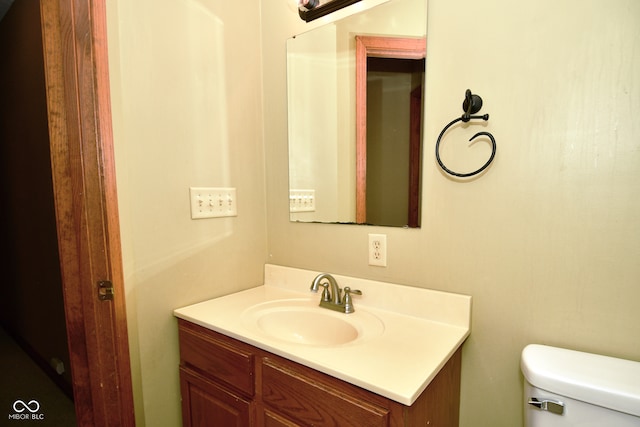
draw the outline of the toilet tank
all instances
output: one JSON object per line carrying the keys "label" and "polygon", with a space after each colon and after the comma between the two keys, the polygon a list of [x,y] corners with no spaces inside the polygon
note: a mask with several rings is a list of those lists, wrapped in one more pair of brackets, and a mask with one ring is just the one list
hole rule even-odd
{"label": "toilet tank", "polygon": [[530,344],[521,353],[521,369],[525,379],[524,390],[524,427],[640,427],[640,362],[627,360],[537,344]]}

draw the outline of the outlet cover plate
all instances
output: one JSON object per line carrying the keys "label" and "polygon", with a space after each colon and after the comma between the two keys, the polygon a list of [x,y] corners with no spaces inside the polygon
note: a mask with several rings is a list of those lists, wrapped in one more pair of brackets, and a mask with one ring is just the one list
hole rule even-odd
{"label": "outlet cover plate", "polygon": [[387,267],[387,243],[386,234],[368,234],[368,251],[369,265],[376,266]]}

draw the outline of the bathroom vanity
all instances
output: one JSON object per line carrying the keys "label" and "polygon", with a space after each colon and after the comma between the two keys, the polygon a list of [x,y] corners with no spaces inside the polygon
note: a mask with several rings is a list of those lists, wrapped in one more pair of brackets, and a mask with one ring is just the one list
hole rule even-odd
{"label": "bathroom vanity", "polygon": [[[179,320],[181,365],[180,370],[183,416],[183,426],[300,426],[416,426],[421,425],[458,426],[460,374],[460,350],[456,351],[434,379],[410,407],[299,364],[184,320]],[[392,372],[395,367],[391,362],[387,368]],[[368,357],[363,354],[363,363]]]}
{"label": "bathroom vanity", "polygon": [[318,307],[320,295],[308,292],[309,286],[318,272],[266,265],[265,282],[262,286],[175,310],[178,319],[180,351],[180,375],[184,426],[222,425],[227,426],[413,426],[421,425],[458,426],[460,382],[461,346],[469,333],[471,297],[335,275],[338,284],[362,291],[362,296],[353,297],[355,313],[345,314]]}

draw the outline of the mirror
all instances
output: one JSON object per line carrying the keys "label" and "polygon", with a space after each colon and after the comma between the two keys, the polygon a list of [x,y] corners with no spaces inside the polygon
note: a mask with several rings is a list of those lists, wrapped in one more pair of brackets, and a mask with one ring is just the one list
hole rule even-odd
{"label": "mirror", "polygon": [[[426,0],[392,0],[372,8],[311,30],[287,41],[290,220],[298,222],[340,223],[406,227],[419,227],[420,211],[420,180],[421,136],[426,20]],[[364,45],[364,64],[357,54],[358,44]],[[416,40],[422,50],[415,59],[415,44]],[[401,101],[390,101],[389,94],[400,96]],[[401,44],[408,41],[411,47]],[[383,43],[383,49],[375,43]]]}

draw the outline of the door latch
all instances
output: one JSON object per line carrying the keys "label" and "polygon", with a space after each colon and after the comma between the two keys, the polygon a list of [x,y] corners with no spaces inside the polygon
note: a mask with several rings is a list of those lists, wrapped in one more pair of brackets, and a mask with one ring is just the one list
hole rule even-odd
{"label": "door latch", "polygon": [[113,300],[114,296],[114,289],[113,285],[111,281],[98,281],[98,296],[99,300],[103,301],[108,300]]}

